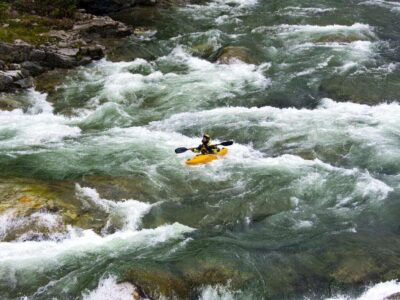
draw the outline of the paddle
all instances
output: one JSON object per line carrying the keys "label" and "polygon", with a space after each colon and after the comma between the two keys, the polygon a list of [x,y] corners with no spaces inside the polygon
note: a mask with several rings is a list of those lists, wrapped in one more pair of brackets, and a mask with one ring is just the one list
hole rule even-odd
{"label": "paddle", "polygon": [[[182,147],[175,149],[175,153],[180,154],[178,153],[183,153],[189,150],[190,150],[190,148]],[[233,141],[227,141],[225,142],[224,142],[217,144],[213,145],[216,146],[220,146],[218,145],[225,146],[229,146],[233,144]]]}

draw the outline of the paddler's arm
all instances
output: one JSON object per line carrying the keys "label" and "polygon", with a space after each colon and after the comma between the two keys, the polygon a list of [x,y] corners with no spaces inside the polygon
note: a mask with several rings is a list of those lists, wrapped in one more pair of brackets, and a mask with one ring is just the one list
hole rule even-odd
{"label": "paddler's arm", "polygon": [[210,145],[209,148],[212,152],[213,153],[218,153],[220,149],[219,149],[217,145]]}
{"label": "paddler's arm", "polygon": [[190,148],[188,149],[195,153],[200,153],[201,149],[201,145],[196,148]]}

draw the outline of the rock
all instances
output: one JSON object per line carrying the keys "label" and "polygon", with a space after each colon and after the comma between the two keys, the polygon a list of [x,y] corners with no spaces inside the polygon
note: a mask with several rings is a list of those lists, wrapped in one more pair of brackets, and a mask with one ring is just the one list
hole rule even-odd
{"label": "rock", "polygon": [[87,56],[93,59],[102,59],[100,58],[104,57],[104,49],[103,47],[99,45],[94,45],[96,46],[81,47],[79,50],[79,54],[85,56]]}
{"label": "rock", "polygon": [[45,69],[39,64],[35,62],[27,61],[26,61],[21,64],[22,71],[23,70],[24,70],[28,71],[31,76],[36,76],[44,72]]}
{"label": "rock", "polygon": [[131,30],[124,24],[120,22],[116,21],[111,18],[106,16],[107,17],[95,17],[91,19],[79,22],[73,26],[73,30],[81,35],[85,36],[92,35],[97,35],[101,37],[107,37],[111,36],[116,37],[121,37],[126,36],[131,34]]}
{"label": "rock", "polygon": [[5,62],[1,60],[0,61],[0,71],[1,71],[5,70],[6,66]]}
{"label": "rock", "polygon": [[21,70],[21,66],[20,64],[12,63],[10,64],[8,64],[8,70]]}
{"label": "rock", "polygon": [[61,85],[65,78],[69,73],[69,69],[53,69],[55,70],[50,70],[41,74],[36,77],[35,78],[35,89],[42,92],[51,93],[55,92],[56,88]]}
{"label": "rock", "polygon": [[211,45],[207,43],[203,43],[205,44],[200,44],[193,47],[188,50],[194,55],[203,58],[209,58],[212,54],[214,50],[214,47]]}
{"label": "rock", "polygon": [[25,88],[24,89],[33,87],[34,86],[34,82],[32,77],[29,76],[29,77],[19,80],[13,83],[16,85],[21,88]]}
{"label": "rock", "polygon": [[46,58],[46,52],[42,49],[33,49],[30,54],[29,60],[39,62],[44,61]]}
{"label": "rock", "polygon": [[53,30],[48,33],[48,35],[49,37],[58,39],[63,41],[74,38],[73,37],[73,33],[65,31],[66,30]]}
{"label": "rock", "polygon": [[124,279],[129,282],[137,286],[142,287],[144,292],[151,297],[158,298],[162,295],[163,297],[170,298],[187,299],[190,292],[190,287],[187,282],[184,281],[182,277],[175,273],[170,271],[161,269],[154,266],[142,266],[138,265],[127,272]]}
{"label": "rock", "polygon": [[56,52],[61,55],[65,56],[69,56],[73,57],[77,55],[79,51],[79,49],[73,48],[60,48],[62,49],[58,49]]}
{"label": "rock", "polygon": [[24,43],[16,43],[12,44],[4,43],[0,43],[0,59],[6,62],[11,63],[20,63],[26,60],[28,60],[30,53],[33,47],[31,45]]}
{"label": "rock", "polygon": [[[108,16],[98,17],[82,12],[77,13],[78,19],[72,30],[53,30],[48,33],[49,41],[38,47],[35,47],[21,40],[15,40],[13,44],[0,42],[0,91],[9,90],[16,88],[25,88],[34,86],[31,76],[36,76],[50,69],[59,68],[70,68],[90,63],[94,59],[100,59],[104,57],[105,53],[105,47],[93,43],[97,38],[116,37],[123,37],[131,34],[131,29],[124,24],[114,20]],[[21,72],[10,72],[9,70],[15,71],[18,70]]]}
{"label": "rock", "polygon": [[0,91],[8,90],[11,89],[13,81],[14,81],[12,77],[8,76],[6,72],[0,71]]}
{"label": "rock", "polygon": [[78,60],[77,62],[76,57],[63,54],[63,52],[59,53],[60,52],[47,52],[46,55],[46,60],[42,63],[45,65],[51,68],[70,68],[74,67],[78,65]]}
{"label": "rock", "polygon": [[21,107],[21,103],[17,101],[10,99],[0,99],[0,110],[5,110],[10,111]]}
{"label": "rock", "polygon": [[92,58],[88,56],[84,56],[81,60],[78,61],[78,64],[81,65],[86,65],[92,62]]}
{"label": "rock", "polygon": [[11,77],[10,78],[14,81],[19,80],[24,78],[24,77],[21,70],[11,70],[4,72],[5,76]]}
{"label": "rock", "polygon": [[254,59],[252,58],[250,54],[250,50],[244,47],[234,46],[229,46],[222,48],[219,52],[217,56],[217,62],[223,64],[230,64],[238,61],[238,60],[246,63],[253,64],[255,63]]}

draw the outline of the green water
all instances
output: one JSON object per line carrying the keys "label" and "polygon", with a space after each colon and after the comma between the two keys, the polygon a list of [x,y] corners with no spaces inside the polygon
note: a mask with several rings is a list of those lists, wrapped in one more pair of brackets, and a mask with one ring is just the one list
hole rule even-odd
{"label": "green water", "polygon": [[[0,296],[6,299],[130,299],[130,283],[141,287],[152,298],[183,299],[378,299],[400,290],[400,258],[400,163],[400,63],[400,3],[387,1],[211,1],[210,2],[165,9],[145,8],[123,12],[113,17],[144,28],[142,34],[114,42],[107,59],[88,66],[42,78],[40,85],[55,86],[47,94],[36,90],[4,96],[23,103],[24,110],[0,111]],[[188,167],[183,162],[193,154],[174,154],[174,148],[197,146],[204,131],[216,141],[235,140],[227,156],[208,165]],[[225,46],[239,47],[249,63],[232,60],[230,64],[217,63]]]}

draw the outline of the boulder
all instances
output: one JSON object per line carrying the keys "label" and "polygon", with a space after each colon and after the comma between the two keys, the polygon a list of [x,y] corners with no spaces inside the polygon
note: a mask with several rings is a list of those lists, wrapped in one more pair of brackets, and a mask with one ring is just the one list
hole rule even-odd
{"label": "boulder", "polygon": [[20,63],[28,59],[33,47],[31,45],[24,43],[16,43],[12,44],[4,43],[0,43],[0,59],[7,63]]}
{"label": "boulder", "polygon": [[24,78],[14,82],[15,85],[20,88],[27,89],[25,88],[30,88],[34,86],[34,82],[32,77],[30,76],[25,78]]}
{"label": "boulder", "polygon": [[234,46],[229,46],[222,48],[219,52],[217,56],[217,62],[223,64],[230,64],[235,62],[240,61],[251,64],[255,63],[254,59],[251,57],[250,50],[244,47]]}
{"label": "boulder", "polygon": [[44,72],[45,69],[39,64],[37,62],[27,61],[26,61],[21,64],[21,66],[22,70],[26,70],[32,76],[36,76]]}
{"label": "boulder", "polygon": [[103,47],[99,45],[97,45],[93,46],[81,47],[79,50],[79,54],[83,56],[87,56],[93,59],[100,59],[104,57],[104,49]]}
{"label": "boulder", "polygon": [[0,97],[0,110],[5,110],[10,111],[19,108],[21,108],[22,104],[19,102],[15,100],[9,99],[1,99]]}
{"label": "boulder", "polygon": [[33,49],[30,53],[30,55],[29,60],[32,61],[40,62],[45,60],[46,58],[46,52],[42,49]]}
{"label": "boulder", "polygon": [[61,51],[50,52],[46,52],[46,59],[43,63],[44,65],[49,67],[52,68],[70,68],[74,67],[78,65],[78,62],[75,55],[67,55],[73,53],[73,51],[69,52],[65,49]]}
{"label": "boulder", "polygon": [[131,34],[131,30],[124,24],[120,22],[114,20],[107,16],[102,17],[94,17],[90,19],[78,22],[73,27],[73,31],[77,33],[82,36],[86,36],[96,35],[102,37],[120,37],[127,36]]}
{"label": "boulder", "polygon": [[0,71],[0,91],[7,90],[11,89],[13,81],[14,81],[12,77],[7,74],[7,72]]}

